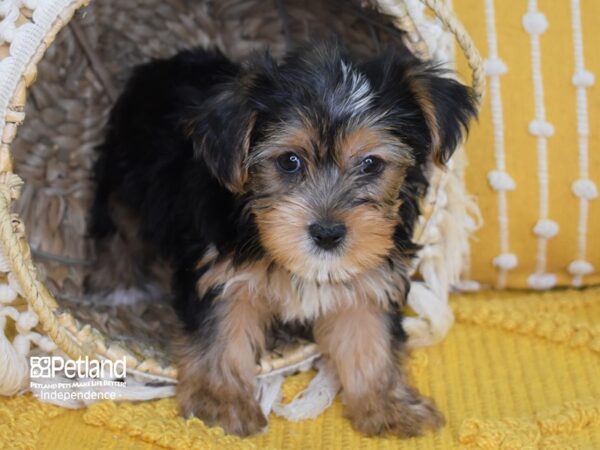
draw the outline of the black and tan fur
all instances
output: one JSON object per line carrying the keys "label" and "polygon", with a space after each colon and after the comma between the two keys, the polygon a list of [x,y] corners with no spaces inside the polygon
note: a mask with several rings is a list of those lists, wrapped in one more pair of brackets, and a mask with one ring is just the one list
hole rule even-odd
{"label": "black and tan fur", "polygon": [[[240,66],[216,52],[202,50],[186,51],[168,60],[157,61],[138,67],[113,110],[96,169],[98,187],[89,228],[96,239],[103,263],[89,279],[94,291],[109,291],[117,285],[131,287],[145,280],[137,271],[151,262],[172,271],[173,302],[186,330],[178,351],[179,382],[177,396],[182,415],[194,415],[233,434],[247,435],[261,431],[267,423],[255,398],[255,365],[266,345],[266,336],[273,322],[302,323],[313,330],[317,344],[340,378],[349,418],[356,428],[370,434],[390,433],[410,437],[440,426],[444,420],[430,400],[422,397],[408,385],[400,363],[405,352],[400,310],[410,289],[407,269],[418,248],[411,239],[420,199],[426,191],[428,174],[432,164],[443,165],[451,155],[475,110],[471,91],[433,66],[419,61],[406,50],[389,51],[374,57],[358,59],[331,42],[306,46],[277,63],[268,54],[256,55]],[[124,209],[135,218],[135,236],[146,250],[135,270],[120,270],[111,277],[108,251],[114,243],[131,241],[131,225],[123,228],[118,219]]]}

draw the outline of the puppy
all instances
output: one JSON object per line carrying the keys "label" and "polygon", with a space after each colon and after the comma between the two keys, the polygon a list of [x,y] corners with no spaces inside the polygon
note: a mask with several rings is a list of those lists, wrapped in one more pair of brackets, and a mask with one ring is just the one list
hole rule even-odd
{"label": "puppy", "polygon": [[168,268],[175,307],[186,331],[177,359],[179,378],[177,398],[182,416],[195,415],[208,424],[222,426],[229,434],[248,435],[262,431],[267,422],[255,398],[255,369],[272,322],[300,322],[311,328],[321,352],[340,378],[347,415],[356,429],[370,435],[390,433],[408,438],[439,427],[445,422],[431,401],[409,386],[402,365],[405,354],[401,310],[411,285],[406,271],[419,247],[410,240],[432,164],[444,165],[455,149],[476,109],[472,91],[406,50],[390,50],[376,57],[357,59],[334,43],[320,43],[297,50],[278,63],[267,54],[256,55],[240,66],[215,51],[193,50],[137,67],[111,114],[106,137],[95,168],[97,191],[91,212],[90,233],[97,241],[98,265],[87,282],[91,291],[143,289]]}

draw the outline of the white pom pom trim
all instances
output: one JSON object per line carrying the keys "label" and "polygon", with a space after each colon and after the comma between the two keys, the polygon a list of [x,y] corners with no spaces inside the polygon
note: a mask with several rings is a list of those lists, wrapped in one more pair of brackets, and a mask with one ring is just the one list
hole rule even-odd
{"label": "white pom pom trim", "polygon": [[489,58],[484,61],[484,67],[485,71],[488,76],[499,76],[504,75],[507,71],[507,67],[503,60],[497,57]]}
{"label": "white pom pom trim", "polygon": [[522,19],[522,24],[525,30],[530,34],[542,34],[547,30],[548,26],[548,22],[544,14],[537,11],[533,11],[525,14]]}
{"label": "white pom pom trim", "polygon": [[0,304],[8,304],[13,302],[16,298],[18,294],[17,293],[9,284],[0,284]]}
{"label": "white pom pom trim", "polygon": [[15,25],[7,20],[6,20],[2,23],[0,23],[0,40],[3,40],[9,43],[11,43],[15,37],[16,29]]}
{"label": "white pom pom trim", "polygon": [[528,277],[528,285],[533,288],[539,290],[544,290],[549,289],[555,286],[556,282],[556,277],[554,274],[546,273],[542,273],[540,274],[533,274]]}
{"label": "white pom pom trim", "polygon": [[575,181],[572,185],[572,191],[575,196],[579,198],[590,200],[594,199],[598,197],[598,190],[596,184],[592,180],[586,179],[580,179]]}
{"label": "white pom pom trim", "polygon": [[516,185],[515,181],[511,178],[509,174],[503,171],[498,170],[494,170],[489,172],[487,177],[490,185],[496,192],[501,191],[511,191],[515,189]]}
{"label": "white pom pom trim", "polygon": [[25,7],[26,7],[29,9],[33,10],[37,8],[39,4],[39,0],[22,0]]}
{"label": "white pom pom trim", "polygon": [[37,344],[40,348],[41,349],[46,352],[51,352],[57,349],[57,347],[55,343],[48,337],[46,336],[42,336],[44,337],[41,337]]}
{"label": "white pom pom trim", "polygon": [[534,234],[539,237],[550,238],[558,234],[559,230],[559,225],[555,221],[548,219],[540,219],[536,224],[533,229]]}
{"label": "white pom pom trim", "polygon": [[592,72],[585,70],[580,70],[575,73],[572,78],[572,84],[577,87],[585,87],[583,88],[591,87],[595,82],[595,76]]}
{"label": "white pom pom trim", "polygon": [[12,5],[7,2],[3,2],[0,2],[0,19],[2,19],[6,17],[9,13],[11,9]]}
{"label": "white pom pom trim", "polygon": [[37,325],[38,321],[38,318],[36,314],[30,311],[22,313],[19,317],[16,324],[17,330],[21,333],[27,332]]}
{"label": "white pom pom trim", "polygon": [[506,253],[496,256],[493,260],[493,265],[501,269],[508,270],[514,269],[518,264],[518,259],[516,255],[512,253]]}
{"label": "white pom pom trim", "polygon": [[474,280],[463,280],[456,284],[456,289],[457,289],[462,292],[475,292],[481,290],[481,284],[478,282]]}
{"label": "white pom pom trim", "polygon": [[568,269],[569,273],[574,276],[583,276],[588,275],[594,272],[594,266],[590,262],[583,260],[575,260],[569,264]]}
{"label": "white pom pom trim", "polygon": [[535,136],[548,138],[554,135],[554,128],[552,124],[546,121],[538,119],[535,119],[530,122],[528,127],[529,133]]}

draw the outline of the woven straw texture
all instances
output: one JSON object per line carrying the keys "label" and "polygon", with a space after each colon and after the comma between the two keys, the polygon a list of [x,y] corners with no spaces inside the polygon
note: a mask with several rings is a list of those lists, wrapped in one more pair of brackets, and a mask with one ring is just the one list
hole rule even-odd
{"label": "woven straw texture", "polygon": [[[411,364],[411,373],[420,389],[433,395],[448,419],[448,426],[439,434],[405,441],[391,438],[366,438],[353,431],[348,421],[342,417],[342,404],[338,401],[317,420],[292,423],[271,415],[269,432],[246,441],[224,436],[219,429],[208,429],[196,420],[185,422],[177,417],[174,400],[129,404],[102,403],[91,406],[88,410],[75,412],[39,403],[28,396],[0,399],[0,447],[11,448],[111,449],[190,448],[213,449],[364,449],[539,449],[600,449],[600,313],[600,288],[591,288],[585,291],[562,291],[554,293],[481,293],[454,297],[450,300],[458,322],[442,345],[414,352]],[[283,395],[289,399],[308,382],[309,374],[302,374],[287,379]]]}

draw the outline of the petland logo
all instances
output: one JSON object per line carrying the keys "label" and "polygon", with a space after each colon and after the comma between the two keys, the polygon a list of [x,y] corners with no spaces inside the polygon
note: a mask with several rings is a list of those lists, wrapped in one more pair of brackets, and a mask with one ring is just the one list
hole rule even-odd
{"label": "petland logo", "polygon": [[58,376],[63,376],[70,379],[126,379],[126,358],[124,357],[118,361],[89,359],[86,355],[85,359],[67,360],[59,356],[43,356],[41,357],[30,357],[30,378],[34,379],[54,379]]}
{"label": "petland logo", "polygon": [[99,400],[115,400],[123,397],[122,389],[126,388],[126,361],[125,357],[117,361],[89,359],[67,360],[59,356],[45,356],[41,357],[30,357],[30,388],[33,394],[41,400],[65,406],[78,407]]}

